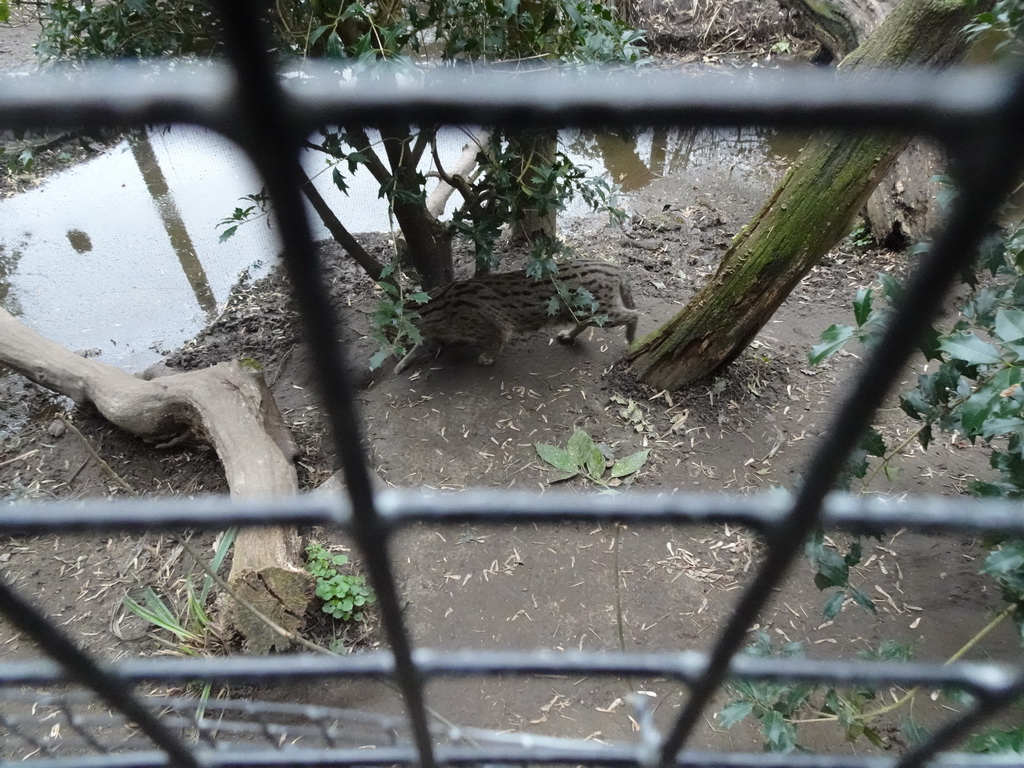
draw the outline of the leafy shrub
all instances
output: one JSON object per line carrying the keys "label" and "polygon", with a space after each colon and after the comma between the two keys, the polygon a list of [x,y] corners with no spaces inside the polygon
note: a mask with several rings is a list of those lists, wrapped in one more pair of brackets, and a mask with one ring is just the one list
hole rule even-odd
{"label": "leafy shrub", "polygon": [[332,554],[321,545],[316,543],[311,543],[306,548],[308,570],[316,580],[316,594],[322,601],[322,611],[336,619],[343,621],[360,621],[364,619],[364,607],[375,602],[376,598],[363,575],[346,574],[337,570],[348,563],[348,557],[343,554]]}

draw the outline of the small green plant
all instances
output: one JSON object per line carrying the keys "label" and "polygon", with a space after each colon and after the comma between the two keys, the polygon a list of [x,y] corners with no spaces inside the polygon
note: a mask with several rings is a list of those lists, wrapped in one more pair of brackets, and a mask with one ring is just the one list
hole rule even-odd
{"label": "small green plant", "polygon": [[874,238],[867,224],[861,219],[853,228],[846,238],[847,244],[855,250],[859,251],[863,251],[874,245]]}
{"label": "small green plant", "polygon": [[394,264],[386,265],[378,284],[383,293],[370,317],[371,325],[371,336],[382,345],[372,356],[369,362],[370,369],[375,370],[392,354],[401,358],[423,339],[416,325],[419,316],[414,307],[427,303],[430,297],[425,291],[404,294],[398,282],[390,279],[395,270]]}
{"label": "small green plant", "polygon": [[[179,655],[196,655],[223,648],[227,644],[220,635],[215,621],[206,608],[214,581],[208,574],[203,578],[201,587],[198,591],[190,574],[184,581],[185,593],[184,604],[176,608],[173,603],[160,597],[152,587],[147,586],[139,594],[138,600],[129,595],[125,597],[123,603],[127,609],[158,629],[166,631],[175,637],[173,641],[159,635],[153,635],[155,640]],[[214,573],[221,567],[236,537],[237,529],[231,528],[221,538],[209,566]]]}
{"label": "small green plant", "polygon": [[[620,459],[614,459],[608,446],[595,443],[589,433],[576,427],[565,448],[548,444],[536,443],[535,448],[539,456],[543,461],[559,471],[559,475],[548,482],[553,483],[564,481],[580,475],[601,486],[612,487],[621,483],[621,479],[637,472],[643,467],[649,456],[649,449],[645,449]],[[608,469],[607,479],[604,475]]]}
{"label": "small green plant", "polygon": [[306,548],[308,570],[316,579],[316,595],[323,601],[322,611],[336,619],[343,621],[362,621],[364,617],[364,607],[374,603],[376,598],[363,575],[341,573],[338,569],[348,564],[348,557],[343,554],[332,554],[323,546],[315,542],[309,544]]}
{"label": "small green plant", "polygon": [[[216,619],[209,613],[207,606],[214,580],[207,574],[203,579],[201,588],[197,592],[191,573],[185,580],[185,603],[176,610],[170,602],[160,597],[152,587],[147,586],[139,594],[139,600],[127,595],[122,602],[127,609],[156,628],[172,635],[174,639],[170,640],[158,634],[153,635],[154,639],[174,654],[192,656],[226,651],[228,643],[220,633]],[[221,537],[209,567],[214,573],[221,567],[236,537],[237,528],[230,528]],[[200,688],[197,716],[201,717],[212,690],[212,682],[204,682]]]}
{"label": "small green plant", "polygon": [[[873,689],[863,686],[846,689],[798,682],[744,680],[728,683],[726,689],[732,699],[717,715],[720,724],[728,729],[750,716],[759,721],[767,750],[775,752],[806,751],[798,742],[799,728],[809,724],[836,723],[843,729],[850,743],[863,737],[877,747],[886,748],[886,742],[873,725],[880,717],[904,706],[908,707],[907,719],[904,725],[905,732],[922,734],[922,729],[912,718],[911,704],[918,690],[914,689],[891,704],[881,704]],[[802,658],[806,652],[802,643],[788,642],[776,651],[768,634],[760,630],[755,633],[755,642],[743,652],[754,657]],[[912,648],[907,644],[884,641],[877,648],[860,653],[865,660],[909,661],[912,656]]]}

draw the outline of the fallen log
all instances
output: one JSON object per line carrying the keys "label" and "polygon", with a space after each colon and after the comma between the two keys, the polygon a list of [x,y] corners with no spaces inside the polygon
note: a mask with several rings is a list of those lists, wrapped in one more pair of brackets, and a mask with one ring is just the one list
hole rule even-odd
{"label": "fallen log", "polygon": [[[188,433],[212,446],[222,462],[232,497],[296,495],[299,483],[292,461],[298,451],[260,371],[237,362],[221,363],[205,369],[162,375],[146,381],[112,366],[80,356],[29,329],[0,308],[0,362],[42,386],[66,396],[79,405],[92,404],[109,422],[149,442],[167,442]],[[313,598],[313,579],[302,565],[300,541],[296,530],[282,527],[245,528],[236,539],[228,582],[236,592],[290,632],[300,631],[306,610]],[[255,653],[267,653],[282,642],[281,638],[243,608],[235,606],[228,613],[228,624],[242,635],[246,646]]]}

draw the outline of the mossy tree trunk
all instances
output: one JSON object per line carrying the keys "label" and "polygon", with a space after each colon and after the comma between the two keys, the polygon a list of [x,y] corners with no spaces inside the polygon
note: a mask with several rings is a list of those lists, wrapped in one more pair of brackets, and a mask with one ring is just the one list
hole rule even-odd
{"label": "mossy tree trunk", "polygon": [[[626,357],[640,379],[654,388],[674,390],[712,374],[734,361],[810,269],[845,235],[856,213],[908,142],[908,136],[819,133],[811,139],[770,199],[733,241],[714,276],[674,318],[637,343]],[[904,0],[865,43],[844,60],[842,69],[943,63],[962,53],[965,46],[961,31],[973,12],[958,0]]]}

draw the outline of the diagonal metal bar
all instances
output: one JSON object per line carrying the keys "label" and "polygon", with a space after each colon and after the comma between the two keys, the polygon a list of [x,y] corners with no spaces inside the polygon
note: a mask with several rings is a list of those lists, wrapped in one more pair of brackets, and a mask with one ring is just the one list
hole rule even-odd
{"label": "diagonal metal bar", "polygon": [[[973,261],[977,247],[991,225],[998,208],[1015,184],[1024,161],[1016,135],[1024,121],[1024,70],[1018,71],[1015,84],[985,130],[991,132],[947,149],[962,159],[961,196],[927,259],[913,272],[904,296],[885,333],[873,351],[854,388],[841,407],[819,449],[813,452],[791,511],[769,536],[769,551],[753,583],[745,591],[712,650],[708,673],[693,688],[689,700],[666,738],[660,762],[666,766],[685,743],[725,676],[730,660],[740,651],[748,630],[800,552],[804,540],[821,521],[822,506],[853,450],[927,329],[940,310],[940,299],[946,295],[959,273]],[[924,760],[929,753],[922,750],[919,759]]]}
{"label": "diagonal metal bar", "polygon": [[109,669],[102,668],[91,656],[78,648],[34,606],[22,598],[4,580],[0,578],[0,610],[10,622],[34,641],[41,649],[62,666],[70,678],[93,689],[112,708],[123,713],[138,725],[154,744],[165,751],[167,759],[180,768],[199,768],[200,764],[185,744],[164,726],[148,708],[144,706],[133,691]]}
{"label": "diagonal metal bar", "polygon": [[338,456],[341,460],[352,509],[352,533],[361,550],[381,611],[382,621],[395,658],[396,681],[403,694],[421,766],[431,768],[435,765],[424,696],[424,682],[412,659],[412,645],[404,622],[396,581],[390,563],[387,534],[375,510],[373,492],[363,442],[363,429],[355,409],[354,391],[337,337],[338,318],[332,308],[299,189],[306,180],[298,156],[306,134],[291,117],[293,110],[270,59],[271,44],[261,24],[265,19],[248,4],[222,0],[217,5],[226,25],[225,41],[238,77],[238,101],[248,139],[243,145],[263,178],[274,207],[284,245],[284,261],[298,304],[306,339],[317,362],[316,378],[331,427]]}

